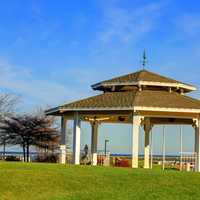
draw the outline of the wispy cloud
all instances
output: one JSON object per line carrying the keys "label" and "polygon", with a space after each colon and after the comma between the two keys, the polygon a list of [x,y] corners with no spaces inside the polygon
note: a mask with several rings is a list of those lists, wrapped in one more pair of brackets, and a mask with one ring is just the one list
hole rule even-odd
{"label": "wispy cloud", "polygon": [[73,85],[70,85],[60,84],[59,81],[47,80],[45,78],[41,80],[34,76],[32,72],[28,68],[16,66],[11,64],[5,60],[4,59],[0,59],[0,72],[1,76],[0,81],[0,88],[9,90],[14,92],[22,96],[23,100],[27,105],[28,101],[27,98],[32,100],[35,101],[35,106],[38,106],[55,105],[62,102],[69,101],[75,98],[83,97],[84,94],[78,89],[73,88]]}
{"label": "wispy cloud", "polygon": [[106,2],[106,5],[102,5],[103,12],[104,16],[103,29],[100,37],[102,41],[106,43],[115,40],[115,39],[121,42],[126,43],[135,40],[154,29],[157,22],[158,17],[162,14],[162,9],[165,7],[166,3],[159,3],[161,2],[154,3],[144,4],[141,6],[136,6],[135,9],[126,9],[117,5],[120,3],[117,1],[112,1],[109,3]]}

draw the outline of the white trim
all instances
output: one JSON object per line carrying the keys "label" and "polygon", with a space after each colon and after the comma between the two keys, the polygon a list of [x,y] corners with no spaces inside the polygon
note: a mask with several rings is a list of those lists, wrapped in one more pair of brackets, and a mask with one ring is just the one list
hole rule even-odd
{"label": "white trim", "polygon": [[196,109],[182,108],[175,108],[151,107],[139,106],[136,106],[132,107],[108,107],[90,108],[60,108],[60,109],[58,108],[52,111],[44,112],[47,114],[51,114],[53,112],[59,111],[60,113],[60,114],[67,111],[118,111],[123,110],[123,111],[127,110],[128,111],[132,110],[137,111],[152,111],[175,112],[192,113],[200,113],[200,109]]}
{"label": "white trim", "polygon": [[135,108],[133,107],[103,107],[95,108],[91,108],[87,107],[89,108],[66,108],[68,109],[62,108],[59,110],[61,113],[67,111],[112,111],[127,110],[132,110]]}
{"label": "white trim", "polygon": [[101,83],[99,83],[91,85],[92,88],[94,89],[102,85]]}
{"label": "white trim", "polygon": [[190,90],[195,91],[197,88],[191,85],[189,85],[181,83],[172,83],[156,82],[140,81],[139,80],[139,84],[144,85],[159,86],[166,86],[171,87],[184,88]]}
{"label": "white trim", "polygon": [[159,118],[167,118],[182,119],[194,119],[194,116],[186,116],[172,115],[160,115],[146,114],[143,113],[144,117]]}
{"label": "white trim", "polygon": [[191,113],[200,113],[200,109],[195,109],[179,108],[169,108],[153,107],[149,107],[137,106],[133,108],[135,109],[133,110],[142,111],[156,111],[171,112],[176,112]]}
{"label": "white trim", "polygon": [[55,112],[60,111],[60,108],[59,107],[56,107],[45,111],[46,116],[47,115],[53,113],[51,112]]}
{"label": "white trim", "polygon": [[181,83],[174,83],[162,82],[146,81],[135,81],[127,82],[129,81],[121,83],[120,82],[104,83],[98,83],[91,86],[94,89],[98,88],[100,86],[105,86],[122,85],[139,85],[156,86],[164,86],[169,87],[182,88],[192,91],[194,91],[198,89],[194,86]]}
{"label": "white trim", "polygon": [[60,109],[61,112],[70,111],[106,111],[106,110],[110,111],[113,110],[111,111],[120,110],[133,110],[137,111],[141,110],[146,111],[158,111],[175,112],[184,112],[189,113],[187,112],[192,113],[200,113],[200,109],[196,109],[180,108],[170,108],[154,107],[146,107],[140,106],[137,106],[133,107],[112,107],[114,108],[107,107],[91,108],[80,108],[64,109]]}

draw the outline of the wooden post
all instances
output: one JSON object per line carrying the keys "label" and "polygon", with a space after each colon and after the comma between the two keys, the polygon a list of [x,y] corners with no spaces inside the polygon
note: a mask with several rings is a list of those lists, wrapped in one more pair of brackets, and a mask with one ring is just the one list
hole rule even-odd
{"label": "wooden post", "polygon": [[180,170],[181,172],[183,167],[182,162],[183,164],[182,157],[182,151],[183,153],[182,146],[182,128],[180,125]]}
{"label": "wooden post", "polygon": [[151,129],[151,158],[150,167],[152,170],[153,166],[153,131]]}
{"label": "wooden post", "polygon": [[150,164],[149,160],[150,161],[149,157],[150,153],[150,133],[151,127],[150,120],[149,118],[145,118],[144,129],[145,137],[145,141],[144,156],[144,168],[149,169],[149,162]]}
{"label": "wooden post", "polygon": [[99,122],[95,121],[91,123],[92,128],[91,141],[91,149],[92,161],[92,165],[95,166],[97,165],[97,153],[98,137],[98,123]]}
{"label": "wooden post", "polygon": [[66,162],[66,138],[67,124],[67,120],[64,115],[63,117],[62,115],[61,120],[61,133],[60,148],[60,156],[59,161],[61,164],[65,164]]}
{"label": "wooden post", "polygon": [[162,168],[164,171],[165,167],[165,126],[163,126],[163,137],[162,150],[163,157],[162,164]]}
{"label": "wooden post", "polygon": [[80,136],[81,132],[80,127],[80,118],[78,112],[75,112],[74,117],[74,122],[73,137],[73,164],[79,165],[80,163]]}
{"label": "wooden post", "polygon": [[141,116],[133,115],[132,128],[132,168],[138,168],[138,162],[139,146],[139,131],[141,120]]}
{"label": "wooden post", "polygon": [[195,131],[195,145],[196,161],[196,166],[195,168],[197,172],[200,172],[200,118],[198,118],[196,122]]}

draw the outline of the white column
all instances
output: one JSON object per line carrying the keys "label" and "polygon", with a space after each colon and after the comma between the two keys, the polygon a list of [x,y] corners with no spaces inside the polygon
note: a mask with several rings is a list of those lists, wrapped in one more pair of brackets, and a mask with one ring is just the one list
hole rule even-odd
{"label": "white column", "polygon": [[92,165],[95,166],[97,165],[97,153],[98,137],[98,122],[95,121],[91,123],[92,127],[91,142],[91,149],[92,161]]}
{"label": "white column", "polygon": [[198,127],[194,127],[195,133],[194,132],[195,136],[194,138],[195,142],[194,147],[194,152],[197,153],[198,149],[197,141],[198,139]]}
{"label": "white column", "polygon": [[67,120],[65,116],[62,116],[61,119],[61,133],[60,148],[60,152],[59,161],[61,164],[65,164],[66,162],[66,138],[67,124]]}
{"label": "white column", "polygon": [[80,136],[81,132],[80,127],[80,118],[78,112],[75,112],[74,117],[74,122],[73,137],[73,164],[79,165],[80,163]]}
{"label": "white column", "polygon": [[139,145],[139,130],[141,121],[141,117],[139,116],[133,116],[132,127],[132,168],[138,168],[138,161]]}
{"label": "white column", "polygon": [[195,131],[195,144],[196,160],[196,171],[199,172],[200,172],[200,119],[198,118],[196,122]]}
{"label": "white column", "polygon": [[150,120],[148,117],[146,120],[145,118],[144,131],[145,142],[144,151],[144,168],[149,169],[149,164],[150,158],[149,160],[150,150],[150,133],[151,127]]}

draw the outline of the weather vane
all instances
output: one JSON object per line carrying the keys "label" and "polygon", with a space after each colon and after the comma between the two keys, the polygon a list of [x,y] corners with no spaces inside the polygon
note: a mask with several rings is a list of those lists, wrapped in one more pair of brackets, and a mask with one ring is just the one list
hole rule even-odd
{"label": "weather vane", "polygon": [[142,63],[143,71],[145,68],[147,63],[147,59],[145,49],[143,53],[143,58]]}

